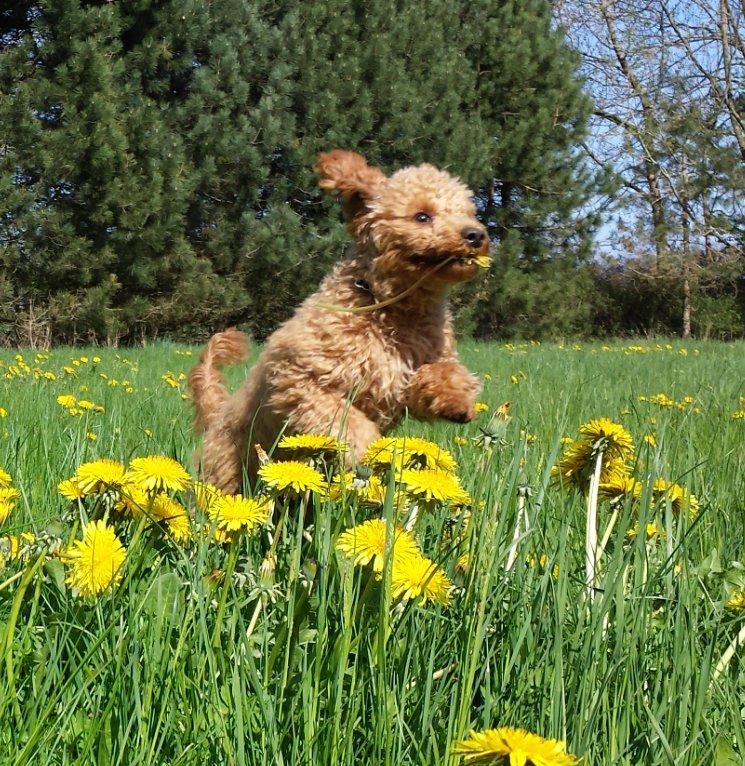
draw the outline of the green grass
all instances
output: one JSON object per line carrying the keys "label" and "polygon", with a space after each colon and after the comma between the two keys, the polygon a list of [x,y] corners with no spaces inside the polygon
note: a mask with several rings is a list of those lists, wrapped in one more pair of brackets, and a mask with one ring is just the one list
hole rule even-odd
{"label": "green grass", "polygon": [[[452,577],[458,586],[450,607],[402,605],[393,608],[365,569],[345,567],[333,548],[339,532],[370,514],[347,497],[335,503],[315,502],[311,534],[304,537],[299,514],[290,515],[279,544],[276,573],[268,579],[258,572],[268,546],[266,533],[240,542],[233,576],[220,581],[209,573],[226,568],[229,550],[201,541],[184,548],[148,532],[130,547],[122,585],[97,600],[81,600],[65,587],[63,565],[53,558],[10,563],[0,576],[0,764],[27,764],[371,764],[456,764],[451,745],[471,729],[510,724],[562,740],[586,764],[741,764],[745,756],[745,669],[737,653],[717,679],[713,669],[743,624],[743,612],[724,607],[729,594],[745,587],[742,565],[745,530],[745,419],[732,418],[745,404],[745,345],[637,343],[583,346],[462,344],[464,362],[487,379],[482,399],[493,408],[507,399],[514,404],[504,443],[489,451],[473,442],[490,414],[469,425],[402,423],[397,432],[425,436],[454,451],[460,478],[478,502],[466,542],[472,560],[467,575],[455,573],[456,552],[441,537],[452,513],[444,507],[422,517],[416,532],[424,548]],[[194,445],[188,403],[160,377],[187,371],[195,359],[186,347],[164,343],[141,349],[59,349],[35,364],[33,352],[22,352],[29,366],[56,372],[58,380],[34,379],[31,373],[3,379],[15,353],[1,350],[0,385],[0,462],[23,494],[1,534],[31,530],[51,544],[78,534],[86,511],[68,506],[55,489],[85,459],[165,453],[189,464]],[[580,424],[600,415],[622,422],[635,437],[639,477],[663,476],[682,484],[699,498],[700,512],[692,523],[644,495],[640,504],[622,506],[602,563],[594,602],[584,598],[585,498],[550,483],[550,470],[565,435],[574,436]],[[530,530],[520,537],[516,565],[505,571],[524,485]],[[72,417],[55,400],[65,392],[104,406],[105,412]],[[642,523],[653,518],[668,530],[665,539],[625,538],[638,513]],[[660,392],[685,405],[665,407],[638,399]],[[90,358],[70,375],[60,371],[83,354]],[[601,535],[611,515],[605,503],[599,513]],[[645,434],[655,434],[656,447],[643,443]],[[223,620],[217,620],[220,599],[226,598]],[[234,385],[246,371],[229,370]],[[546,554],[546,565],[527,562]],[[119,521],[122,538],[133,536]]]}

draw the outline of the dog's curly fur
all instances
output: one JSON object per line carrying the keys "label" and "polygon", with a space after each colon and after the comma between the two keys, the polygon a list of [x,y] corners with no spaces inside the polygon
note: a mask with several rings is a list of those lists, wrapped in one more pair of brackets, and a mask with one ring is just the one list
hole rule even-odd
{"label": "dog's curly fur", "polygon": [[[418,419],[443,418],[460,423],[472,420],[480,383],[458,360],[447,302],[448,287],[474,276],[478,267],[466,259],[487,253],[488,238],[477,219],[469,190],[459,180],[429,164],[406,168],[388,176],[354,152],[336,150],[320,155],[316,168],[322,189],[340,195],[348,227],[357,242],[353,252],[324,279],[318,291],[303,302],[292,318],[273,333],[243,386],[231,397],[218,370],[224,365],[245,358],[248,348],[246,336],[234,328],[213,335],[188,379],[195,406],[197,427],[206,434],[199,459],[203,478],[227,492],[239,492],[245,467],[252,480],[258,466],[254,443],[269,450],[284,427],[287,433],[316,433],[340,435],[350,447],[352,459],[398,422],[406,410]],[[362,307],[400,295],[439,264],[438,268],[407,296],[389,306],[364,313],[347,313],[330,307]]]}

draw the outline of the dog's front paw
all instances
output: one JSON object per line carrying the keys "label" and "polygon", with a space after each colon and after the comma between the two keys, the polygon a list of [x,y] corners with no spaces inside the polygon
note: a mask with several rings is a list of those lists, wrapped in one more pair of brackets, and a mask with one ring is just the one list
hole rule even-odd
{"label": "dog's front paw", "polygon": [[410,412],[416,417],[423,419],[440,418],[459,423],[468,423],[476,418],[475,399],[480,387],[478,381],[464,368],[456,362],[442,362],[424,365],[418,369],[410,385],[406,402]]}
{"label": "dog's front paw", "polygon": [[438,414],[442,418],[452,422],[464,424],[473,421],[476,417],[476,411],[473,404],[460,402],[449,402],[442,405]]}

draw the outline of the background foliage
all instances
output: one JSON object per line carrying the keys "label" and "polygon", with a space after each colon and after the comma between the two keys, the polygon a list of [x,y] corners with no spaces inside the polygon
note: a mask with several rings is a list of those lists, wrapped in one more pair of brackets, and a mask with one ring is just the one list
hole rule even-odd
{"label": "background foliage", "polygon": [[[337,146],[356,149],[388,169],[426,160],[451,168],[474,188],[495,247],[492,277],[455,294],[462,328],[482,337],[678,331],[683,270],[674,258],[644,286],[637,284],[636,273],[648,271],[643,247],[607,265],[594,258],[593,237],[605,203],[625,180],[612,162],[593,164],[585,149],[595,93],[588,60],[572,50],[551,15],[566,6],[541,0],[484,2],[425,1],[414,6],[386,0],[351,2],[144,0],[116,3],[80,0],[12,0],[0,14],[0,333],[5,342],[131,341],[149,337],[199,338],[235,322],[262,338],[281,322],[343,253],[347,240],[337,208],[318,192],[311,168],[318,152]],[[694,332],[735,336],[743,331],[742,267],[739,258],[728,258],[725,274],[694,279]],[[739,185],[725,136],[687,194],[698,200],[701,184]],[[665,123],[675,135],[696,132],[679,114]],[[729,227],[730,253],[742,239],[736,220]],[[681,138],[687,153],[701,156],[704,138],[693,148]],[[676,150],[667,144],[666,165]]]}

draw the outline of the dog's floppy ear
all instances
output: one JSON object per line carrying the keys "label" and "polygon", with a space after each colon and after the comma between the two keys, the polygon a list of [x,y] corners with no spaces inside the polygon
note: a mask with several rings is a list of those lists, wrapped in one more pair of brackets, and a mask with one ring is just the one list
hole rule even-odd
{"label": "dog's floppy ear", "polygon": [[368,164],[364,157],[354,152],[339,149],[320,154],[314,170],[320,177],[319,186],[326,191],[338,193],[342,198],[345,215],[351,221],[366,209],[366,203],[375,196],[381,183],[385,180],[385,176],[381,170]]}

